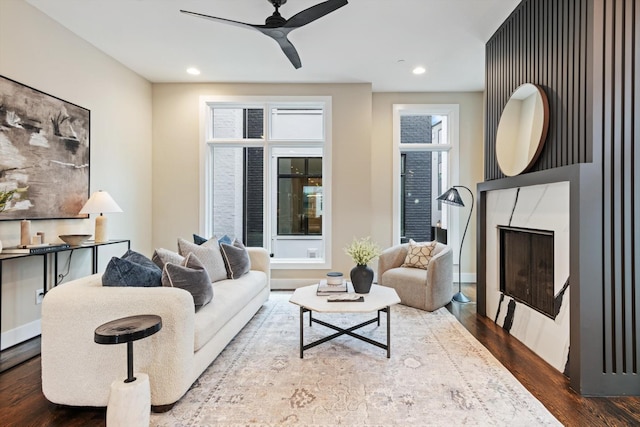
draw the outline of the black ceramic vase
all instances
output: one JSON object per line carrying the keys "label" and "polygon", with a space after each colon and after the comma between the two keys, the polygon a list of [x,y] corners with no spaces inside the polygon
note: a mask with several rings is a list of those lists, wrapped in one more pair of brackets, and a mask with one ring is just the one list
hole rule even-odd
{"label": "black ceramic vase", "polygon": [[350,272],[350,276],[351,280],[355,293],[361,294],[365,294],[369,293],[373,281],[374,273],[372,269],[366,265],[356,265]]}

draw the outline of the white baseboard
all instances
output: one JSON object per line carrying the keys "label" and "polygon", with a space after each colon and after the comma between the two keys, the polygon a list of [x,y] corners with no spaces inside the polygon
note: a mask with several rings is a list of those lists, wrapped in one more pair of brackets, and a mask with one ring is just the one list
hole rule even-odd
{"label": "white baseboard", "polygon": [[[468,273],[462,272],[460,278],[463,283],[476,283],[476,273]],[[453,281],[454,279],[454,283],[458,283],[458,275],[455,271]]]}
{"label": "white baseboard", "polygon": [[301,278],[297,279],[271,279],[271,290],[294,290],[301,287],[318,283],[318,279],[308,279]]}
{"label": "white baseboard", "polygon": [[17,344],[37,336],[41,334],[41,319],[36,320],[8,331],[3,332],[0,336],[1,345],[0,350],[4,350]]}

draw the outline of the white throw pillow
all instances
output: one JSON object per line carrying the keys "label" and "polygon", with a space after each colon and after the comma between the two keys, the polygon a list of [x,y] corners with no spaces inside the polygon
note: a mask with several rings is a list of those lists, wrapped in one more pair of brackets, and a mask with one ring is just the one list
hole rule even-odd
{"label": "white throw pillow", "polygon": [[222,257],[217,239],[213,238],[209,240],[201,245],[194,244],[182,238],[178,238],[178,246],[180,255],[186,257],[189,253],[193,253],[203,264],[212,282],[216,282],[222,280],[227,279],[227,272],[224,261]]}
{"label": "white throw pillow", "polygon": [[408,251],[403,264],[402,267],[410,267],[414,268],[427,269],[436,247],[436,241],[428,242],[422,242],[418,243],[410,239],[409,244]]}

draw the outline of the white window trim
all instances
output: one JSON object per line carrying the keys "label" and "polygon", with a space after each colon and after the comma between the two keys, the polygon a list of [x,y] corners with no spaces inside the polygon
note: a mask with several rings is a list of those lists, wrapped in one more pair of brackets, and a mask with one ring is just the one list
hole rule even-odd
{"label": "white window trim", "polygon": [[[400,244],[400,193],[401,189],[400,170],[400,157],[402,151],[423,151],[427,150],[438,151],[445,150],[449,152],[449,172],[448,177],[449,187],[459,184],[459,104],[393,104],[393,111],[393,207],[392,217],[393,223],[393,244]],[[424,115],[447,115],[449,123],[448,135],[449,144],[400,144],[400,119],[401,113],[408,113]],[[458,253],[460,232],[459,221],[459,209],[448,209],[448,223],[454,225],[448,231],[448,245],[454,249],[454,264],[458,263]]]}
{"label": "white window trim", "polygon": [[[209,103],[225,103],[244,108],[251,106],[258,108],[291,106],[287,103],[295,103],[301,106],[323,104],[325,122],[323,152],[323,189],[324,197],[323,234],[325,246],[323,259],[299,259],[271,258],[271,269],[330,269],[332,260],[332,238],[331,234],[332,226],[332,190],[332,97],[326,96],[199,96],[200,119],[199,170],[200,183],[199,202],[199,231],[206,236],[211,235],[212,231],[207,219],[211,217],[210,199],[211,193],[213,155],[209,145],[214,142],[209,132],[212,127]],[[264,161],[265,167],[269,161],[273,146],[283,146],[292,141],[269,140],[266,138],[257,140],[227,140],[223,143],[215,142],[216,146],[250,146],[263,147]],[[272,202],[268,191],[272,179],[271,174],[266,174],[263,186],[264,201],[263,216],[264,220],[263,229],[264,236],[269,236],[265,243],[267,250],[271,251]],[[264,128],[267,133],[268,108],[264,116],[265,124]]]}

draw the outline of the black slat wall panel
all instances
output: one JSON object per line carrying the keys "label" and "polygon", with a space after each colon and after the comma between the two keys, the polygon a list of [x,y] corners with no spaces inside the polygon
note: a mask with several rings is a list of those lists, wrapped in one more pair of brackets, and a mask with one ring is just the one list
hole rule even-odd
{"label": "black slat wall panel", "polygon": [[486,48],[486,105],[487,117],[485,141],[485,180],[504,178],[496,161],[495,148],[495,138],[500,117],[503,109],[512,92],[523,83],[535,83],[543,87],[549,99],[550,109],[549,133],[543,151],[531,171],[537,171],[579,163],[590,162],[592,158],[591,146],[584,128],[589,111],[585,95],[589,59],[586,51],[587,39],[587,0],[524,0],[488,42]]}
{"label": "black slat wall panel", "polygon": [[594,20],[594,36],[601,40],[593,54],[598,80],[594,81],[594,103],[598,104],[593,119],[601,124],[597,128],[600,132],[594,135],[594,146],[602,159],[593,159],[601,164],[602,172],[603,252],[602,300],[604,343],[602,372],[606,374],[638,374],[640,321],[639,317],[640,303],[640,225],[637,220],[640,215],[640,186],[638,173],[640,142],[639,86],[640,82],[640,37],[638,27],[640,16],[640,0],[600,0],[597,4]]}
{"label": "black slat wall panel", "polygon": [[[545,148],[532,170],[552,175],[556,168],[573,165],[580,166],[581,182],[601,184],[576,189],[577,198],[597,199],[590,207],[598,214],[571,209],[571,224],[589,223],[592,227],[572,227],[571,244],[585,240],[598,247],[599,256],[578,258],[596,264],[598,273],[571,284],[590,299],[579,299],[578,311],[572,304],[572,338],[574,316],[578,317],[579,325],[600,325],[589,330],[590,335],[580,339],[570,353],[582,362],[576,372],[581,380],[574,382],[589,394],[600,395],[631,394],[640,395],[640,89],[640,0],[524,0],[488,42],[486,48],[485,182],[501,179],[501,189],[517,177],[505,179],[498,166],[495,154],[495,137],[500,116],[511,92],[522,83],[531,82],[543,87],[550,102],[550,124]],[[589,254],[589,248],[576,245],[581,253]]]}

